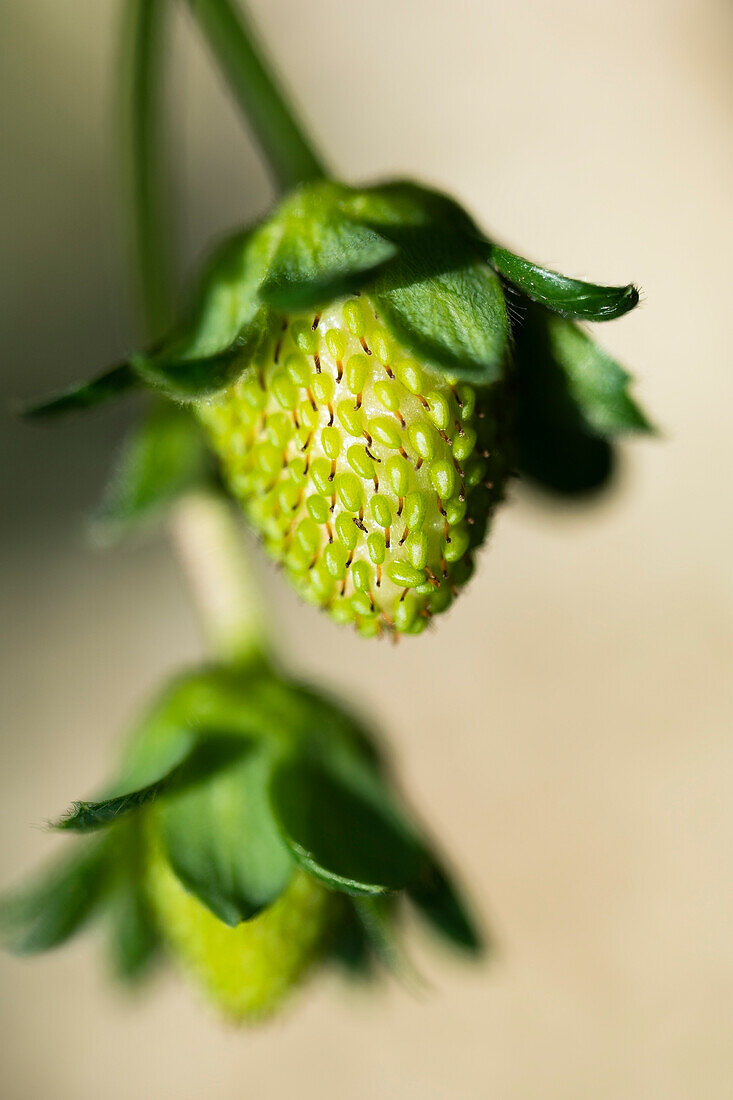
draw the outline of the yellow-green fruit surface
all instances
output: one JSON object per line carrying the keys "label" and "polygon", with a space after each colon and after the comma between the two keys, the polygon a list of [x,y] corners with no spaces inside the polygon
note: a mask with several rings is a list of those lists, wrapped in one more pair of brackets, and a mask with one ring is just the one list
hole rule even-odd
{"label": "yellow-green fruit surface", "polygon": [[161,932],[184,968],[203,989],[221,1013],[235,1022],[254,1021],[271,1013],[321,952],[337,913],[337,898],[302,871],[296,871],[284,892],[272,905],[250,920],[232,928],[225,924],[183,887],[161,851],[151,854],[148,873],[148,892]]}
{"label": "yellow-green fruit surface", "polygon": [[[223,465],[225,477],[271,554],[282,565],[303,597],[368,635],[389,631],[419,634],[434,613],[444,610],[471,572],[471,549],[481,540],[489,512],[501,495],[504,469],[495,445],[496,425],[487,403],[467,384],[450,384],[445,377],[415,360],[385,331],[368,296],[338,300],[321,312],[286,315],[258,359],[232,387],[197,407]],[[474,513],[477,490],[483,496],[478,526]]]}

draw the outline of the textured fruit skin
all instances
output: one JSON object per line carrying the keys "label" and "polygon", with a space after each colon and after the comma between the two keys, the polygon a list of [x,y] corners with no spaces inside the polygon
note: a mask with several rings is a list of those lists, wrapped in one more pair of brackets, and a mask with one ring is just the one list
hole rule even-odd
{"label": "textured fruit skin", "polygon": [[230,927],[217,918],[181,884],[158,845],[153,843],[147,870],[148,895],[162,934],[175,955],[221,1013],[234,1022],[255,1021],[272,1013],[314,960],[320,956],[339,913],[339,899],[302,871],[296,870],[284,893],[269,907],[249,921]]}
{"label": "textured fruit skin", "polygon": [[235,385],[198,406],[198,413],[222,462],[226,480],[267,547],[305,599],[326,609],[339,622],[351,622],[367,637],[384,631],[419,634],[435,613],[445,609],[472,571],[471,550],[483,540],[490,513],[503,494],[504,466],[498,435],[498,390],[480,396],[469,384],[452,384],[442,375],[412,358],[384,328],[366,294],[335,301],[326,310],[280,316],[263,351]]}

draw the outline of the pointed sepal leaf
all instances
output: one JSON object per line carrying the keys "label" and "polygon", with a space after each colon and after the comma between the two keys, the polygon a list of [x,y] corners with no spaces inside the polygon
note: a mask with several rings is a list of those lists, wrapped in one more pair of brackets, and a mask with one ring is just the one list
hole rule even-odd
{"label": "pointed sepal leaf", "polygon": [[87,844],[53,864],[25,888],[0,900],[0,939],[5,947],[13,953],[22,955],[38,953],[60,946],[80,930],[94,913],[103,899],[109,882],[109,849],[105,843],[96,842]]}
{"label": "pointed sepal leaf", "polygon": [[398,256],[376,280],[371,291],[380,317],[397,338],[420,360],[453,378],[486,385],[497,381],[503,376],[509,346],[509,328],[505,300],[499,277],[470,247],[454,234],[438,228],[418,230],[404,237],[404,244]]}
{"label": "pointed sepal leaf", "polygon": [[364,896],[353,898],[354,910],[376,958],[398,981],[416,991],[423,988],[425,983],[406,954],[398,938],[396,924],[398,899],[391,897]]}
{"label": "pointed sepal leaf", "polygon": [[139,788],[96,801],[76,801],[67,813],[53,825],[56,829],[80,832],[89,832],[109,826],[160,797],[204,782],[221,770],[227,767],[248,749],[248,743],[241,737],[191,731],[181,742],[180,759],[157,779]]}
{"label": "pointed sepal leaf", "polygon": [[133,427],[123,445],[118,462],[93,521],[94,532],[103,540],[112,540],[135,527],[159,516],[184,493],[213,484],[212,460],[199,424],[186,407],[157,400],[146,416]]}
{"label": "pointed sepal leaf", "polygon": [[515,333],[515,377],[516,406],[514,431],[515,459],[519,473],[546,490],[565,496],[578,496],[598,491],[606,485],[613,472],[614,454],[611,442],[590,431],[572,394],[566,372],[553,356],[546,321],[550,315],[533,306]]}
{"label": "pointed sepal leaf", "polygon": [[403,888],[419,874],[421,855],[418,843],[396,809],[380,778],[363,761],[354,756],[346,768],[343,757],[335,768],[325,762],[296,756],[282,760],[274,771],[270,793],[273,812],[283,838],[296,861],[307,871],[331,888],[353,895],[377,895]]}
{"label": "pointed sepal leaf", "polygon": [[234,235],[217,248],[205,268],[183,321],[171,335],[146,352],[135,355],[91,381],[70,387],[61,393],[21,408],[22,415],[37,418],[83,410],[113,399],[130,390],[146,385],[175,400],[188,402],[214,393],[230,384],[245,370],[267,332],[270,315],[259,299],[258,289],[266,269],[272,234],[265,228],[247,229]]}
{"label": "pointed sepal leaf", "polygon": [[141,876],[138,880],[132,881],[118,887],[110,898],[108,913],[110,924],[109,952],[114,976],[130,985],[141,982],[151,971],[161,954],[162,942],[144,888],[144,880]]}
{"label": "pointed sepal leaf", "polygon": [[115,845],[114,875],[107,904],[109,951],[114,974],[128,984],[137,983],[147,976],[160,954],[162,944],[145,886],[146,878],[146,856],[144,828],[140,818],[131,818],[116,826],[113,841]]}
{"label": "pointed sepal leaf", "polygon": [[495,244],[486,242],[486,259],[505,280],[533,301],[562,315],[584,321],[606,321],[621,317],[639,303],[639,290],[632,284],[621,286],[602,286],[571,278],[537,265]]}
{"label": "pointed sepal leaf", "polygon": [[470,953],[477,954],[485,948],[482,936],[457,888],[446,870],[435,857],[431,856],[426,859],[420,878],[408,887],[409,897],[433,929],[456,946]]}
{"label": "pointed sepal leaf", "polygon": [[281,235],[260,290],[261,299],[279,310],[318,308],[332,299],[358,290],[368,276],[396,255],[396,246],[376,231],[344,215],[338,204],[338,198],[344,189],[331,184],[320,184],[286,201],[276,218],[281,227]]}
{"label": "pointed sepal leaf", "polygon": [[570,321],[554,316],[546,316],[544,320],[548,353],[553,361],[558,364],[567,380],[570,394],[588,428],[596,434],[609,437],[631,432],[650,432],[652,427],[642,410],[629,394],[631,376],[607,354],[581,329]]}
{"label": "pointed sepal leaf", "polygon": [[344,906],[344,911],[332,938],[329,951],[329,958],[344,970],[349,977],[367,979],[374,977],[375,971],[375,955],[370,938],[357,914],[353,904],[349,901]]}
{"label": "pointed sepal leaf", "polygon": [[268,790],[272,764],[272,749],[265,740],[253,740],[246,743],[246,751],[236,762],[206,782],[168,797],[156,806],[155,817],[163,848],[173,870],[184,886],[226,924],[233,926],[254,916],[278,897],[286,887],[293,870],[293,861],[276,827],[269,805]]}
{"label": "pointed sepal leaf", "polygon": [[629,376],[576,325],[535,305],[528,305],[524,319],[515,331],[516,461],[519,472],[544,488],[566,496],[586,494],[601,489],[612,476],[615,458],[612,440],[618,434],[651,430],[648,420],[628,392]]}
{"label": "pointed sepal leaf", "polygon": [[131,357],[131,366],[143,382],[167,397],[182,402],[193,402],[212,395],[231,385],[243,374],[271,333],[272,317],[268,307],[259,307],[238,332],[231,343],[218,353],[200,357],[196,343],[192,348],[183,340],[177,340],[161,350]]}
{"label": "pointed sepal leaf", "polygon": [[215,247],[204,267],[180,325],[158,350],[161,358],[168,362],[214,360],[231,347],[248,327],[260,308],[258,288],[265,271],[271,234],[264,228],[248,228],[233,235]]}
{"label": "pointed sepal leaf", "polygon": [[118,365],[89,381],[73,385],[60,392],[44,399],[21,405],[19,412],[24,418],[33,419],[53,418],[58,415],[86,410],[113,400],[139,387],[140,380],[128,362]]}
{"label": "pointed sepal leaf", "polygon": [[352,191],[341,200],[341,208],[346,215],[365,224],[397,243],[405,241],[404,231],[419,228],[433,228],[454,233],[468,240],[475,240],[478,234],[475,224],[462,207],[446,194],[419,185],[409,180],[395,180]]}

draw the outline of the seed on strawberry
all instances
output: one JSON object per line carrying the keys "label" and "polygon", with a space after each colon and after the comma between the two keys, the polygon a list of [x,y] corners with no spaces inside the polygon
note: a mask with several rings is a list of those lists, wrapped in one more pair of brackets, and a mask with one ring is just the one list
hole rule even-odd
{"label": "seed on strawberry", "polygon": [[[501,496],[504,473],[496,443],[496,418],[489,400],[482,398],[479,420],[476,390],[467,384],[452,385],[446,378],[409,355],[380,323],[376,308],[366,295],[336,301],[323,311],[283,316],[265,351],[234,385],[196,406],[222,462],[228,482],[274,559],[281,563],[301,594],[312,603],[325,607],[337,621],[351,622],[366,636],[386,630],[417,635],[434,613],[444,609],[471,573],[471,549],[481,538],[488,513]],[[470,530],[479,498],[484,522]]]}

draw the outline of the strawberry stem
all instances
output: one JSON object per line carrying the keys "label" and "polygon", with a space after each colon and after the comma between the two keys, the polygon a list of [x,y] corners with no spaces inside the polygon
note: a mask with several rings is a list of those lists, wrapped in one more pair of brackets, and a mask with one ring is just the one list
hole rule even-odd
{"label": "strawberry stem", "polygon": [[248,20],[233,0],[187,0],[189,7],[197,20],[234,94],[245,114],[268,163],[278,191],[284,193],[298,184],[325,177],[324,166],[287,101],[258,45]]}
{"label": "strawberry stem", "polygon": [[161,120],[163,101],[162,76],[162,42],[164,31],[166,0],[129,0],[124,9],[122,76],[123,147],[126,153],[126,177],[130,198],[131,228],[137,273],[139,302],[147,339],[154,339],[162,335],[171,320],[172,292],[170,232],[167,196],[160,185],[163,175]]}
{"label": "strawberry stem", "polygon": [[[148,339],[159,337],[170,321],[173,293],[170,228],[165,215],[168,208],[164,180],[164,146],[161,141],[162,89],[160,60],[164,29],[163,12],[167,0],[128,0],[125,9],[125,52],[122,73],[125,140],[136,266],[142,314]],[[226,662],[243,663],[263,654],[263,633],[254,584],[249,575],[231,509],[212,494],[200,493],[184,496],[174,510],[170,525],[171,540],[190,583],[213,656]]]}
{"label": "strawberry stem", "polygon": [[172,543],[194,596],[210,654],[225,663],[245,664],[264,654],[264,631],[255,581],[250,574],[231,507],[225,501],[207,493],[196,493],[183,497],[173,511],[169,526]]}

